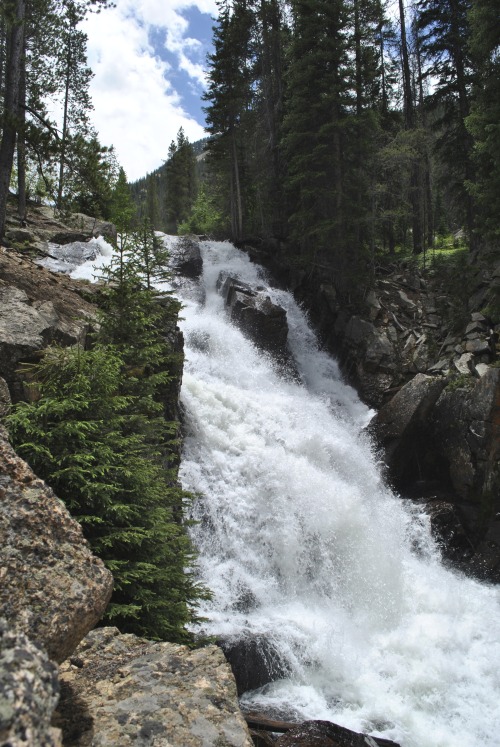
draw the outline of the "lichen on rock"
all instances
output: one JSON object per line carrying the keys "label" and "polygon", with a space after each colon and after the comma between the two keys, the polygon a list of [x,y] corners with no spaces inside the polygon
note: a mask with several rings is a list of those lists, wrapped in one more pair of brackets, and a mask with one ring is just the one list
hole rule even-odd
{"label": "lichen on rock", "polygon": [[70,515],[66,508],[49,487],[33,473],[28,464],[15,454],[8,441],[5,429],[0,425],[0,576],[0,616],[45,648],[50,658],[60,662],[70,655],[79,642],[101,617],[109,600],[112,589],[112,576],[101,561],[92,554],[80,526]]}
{"label": "lichen on rock", "polygon": [[0,619],[0,744],[10,747],[61,747],[60,731],[51,725],[52,714],[58,700],[59,690],[56,665],[49,660],[45,652],[31,641],[22,633],[10,630],[5,620]]}
{"label": "lichen on rock", "polygon": [[[120,634],[116,628],[101,628],[93,631],[84,639],[70,660],[61,667],[61,700],[56,720],[65,737],[74,747],[100,747],[138,745],[150,745],[156,747],[252,747],[253,743],[238,705],[235,680],[220,648],[213,645],[194,650],[179,644],[151,641],[127,634]],[[76,709],[80,715],[75,718]]]}

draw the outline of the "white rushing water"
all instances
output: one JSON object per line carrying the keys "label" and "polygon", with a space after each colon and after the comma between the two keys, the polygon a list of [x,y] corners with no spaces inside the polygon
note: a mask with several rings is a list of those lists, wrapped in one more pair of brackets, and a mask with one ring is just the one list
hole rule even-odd
{"label": "white rushing water", "polygon": [[214,285],[222,269],[251,284],[267,285],[259,269],[229,243],[202,243],[206,300],[203,305],[186,297],[183,311],[186,355],[182,397],[188,423],[180,478],[186,488],[201,494],[194,511],[200,523],[194,531],[202,578],[215,595],[201,610],[206,634],[229,638],[266,637],[287,666],[291,675],[244,696],[244,704],[256,710],[334,721],[350,728],[397,740],[405,747],[496,747],[500,742],[500,591],[443,569],[423,518],[415,514],[385,488],[363,429],[369,413],[340,378],[336,364],[319,349],[304,316],[288,293],[267,289],[268,294],[287,309],[290,332],[289,341],[303,384],[286,379],[227,319]]}
{"label": "white rushing water", "polygon": [[[236,640],[246,637],[266,638],[289,672],[289,676],[243,696],[244,704],[254,709],[307,719],[316,718],[331,720],[355,730],[392,739],[407,747],[496,747],[500,742],[500,589],[476,582],[445,569],[429,536],[426,521],[385,488],[363,428],[371,415],[342,381],[335,363],[319,349],[305,318],[288,293],[267,288],[268,295],[286,308],[290,330],[289,342],[303,383],[287,378],[228,321],[214,283],[222,269],[246,282],[266,286],[265,275],[231,244],[203,242],[205,297],[188,282],[176,289],[186,305],[183,310],[186,358],[182,395],[186,416],[186,435],[181,472],[184,487],[200,494],[193,511],[199,523],[192,533],[200,553],[200,574],[214,596],[199,612],[207,618],[202,633]],[[91,261],[73,274],[92,279]],[[107,261],[105,256],[98,255],[97,264]]]}

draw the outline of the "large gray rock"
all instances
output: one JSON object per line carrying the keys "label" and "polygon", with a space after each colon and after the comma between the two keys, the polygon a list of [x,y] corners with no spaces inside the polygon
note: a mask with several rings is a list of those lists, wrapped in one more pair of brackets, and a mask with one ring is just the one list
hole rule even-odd
{"label": "large gray rock", "polygon": [[[85,238],[102,236],[112,242],[116,239],[117,234],[116,227],[112,222],[105,221],[80,213],[74,213],[65,221],[68,226],[75,228],[78,233],[83,235]],[[51,240],[55,243],[68,243],[77,239],[70,239],[67,241],[58,241],[52,235]]]}
{"label": "large gray rock", "polygon": [[87,241],[88,237],[86,233],[79,231],[59,231],[55,233],[50,235],[49,248],[50,252],[50,244],[61,245],[68,245],[74,243],[83,243]]}
{"label": "large gray rock", "polygon": [[222,272],[217,282],[217,288],[223,297],[231,320],[250,338],[261,348],[273,354],[284,362],[288,361],[289,355],[287,348],[288,325],[286,311],[281,307],[273,303],[267,295],[261,290],[252,288],[238,279]]}
{"label": "large gray rock", "polygon": [[383,447],[389,474],[398,487],[417,478],[422,468],[422,464],[428,441],[428,425],[432,410],[447,381],[441,377],[434,377],[423,374],[418,374],[400,389],[392,399],[382,407],[370,423],[370,429],[379,444]]}
{"label": "large gray rock", "polygon": [[346,728],[327,721],[314,720],[305,722],[294,727],[288,731],[276,741],[276,747],[400,747],[396,743],[389,740],[377,737],[372,737],[352,731]]}
{"label": "large gray rock", "polygon": [[37,263],[51,270],[68,274],[74,271],[78,266],[87,261],[95,260],[98,255],[99,249],[97,242],[93,240],[87,241],[76,239],[71,242],[60,244],[55,242],[48,245],[48,256],[38,261]]}
{"label": "large gray rock", "polygon": [[440,511],[434,523],[446,541],[445,555],[464,561],[480,576],[500,582],[500,369],[489,367],[479,380],[471,375],[451,380],[419,374],[399,391],[377,414],[369,427],[384,451],[390,479],[400,491],[414,493],[417,483],[436,481],[447,491],[447,499],[455,508]]}
{"label": "large gray rock", "polygon": [[342,358],[349,360],[349,375],[356,384],[362,397],[366,401],[379,407],[382,402],[384,393],[399,381],[398,358],[394,344],[389,338],[388,329],[379,328],[370,322],[358,316],[349,317],[340,314],[335,325],[335,334],[341,338]]}
{"label": "large gray rock", "polygon": [[49,290],[46,298],[31,298],[24,289],[4,283],[0,279],[0,374],[11,386],[14,379],[18,378],[17,371],[21,362],[35,360],[42,349],[52,343],[70,345],[84,342],[89,326],[90,314],[86,311],[83,301],[79,318],[75,313],[74,306],[70,306],[65,310],[58,306],[56,299],[51,299]]}
{"label": "large gray rock", "polygon": [[27,245],[34,244],[37,240],[35,235],[29,230],[25,228],[19,227],[9,228],[5,233],[5,237],[10,243],[14,244],[23,245]]}
{"label": "large gray rock", "polygon": [[360,356],[364,362],[364,367],[366,371],[393,371],[395,368],[395,353],[393,345],[388,338],[386,332],[377,328],[371,323],[356,316],[352,316],[348,323],[345,332],[345,340],[347,345],[356,348],[360,351]]}
{"label": "large gray rock", "polygon": [[63,731],[65,743],[78,747],[150,747],[253,747],[246,724],[239,709],[234,678],[221,650],[213,645],[194,650],[178,644],[150,641],[130,635],[121,635],[116,628],[102,628],[92,632],[81,644],[72,658],[61,667],[61,703],[56,723]]}
{"label": "large gray rock", "polygon": [[26,463],[16,455],[8,442],[5,429],[0,426],[0,572],[0,617],[4,617],[11,626],[27,634],[33,641],[42,645],[53,660],[61,662],[74,650],[80,641],[102,616],[111,595],[112,587],[112,576],[101,561],[93,556],[78,524],[48,486],[35,475]]}
{"label": "large gray rock", "polygon": [[446,388],[436,403],[433,415],[434,441],[438,445],[441,458],[447,466],[453,488],[463,501],[476,526],[476,536],[481,536],[500,511],[500,368],[491,368],[478,380],[469,378],[467,388]]}
{"label": "large gray rock", "polygon": [[242,695],[246,691],[256,689],[270,682],[290,676],[289,669],[269,640],[263,636],[249,636],[238,640],[222,639],[218,641],[230,665],[236,680],[238,694]]}
{"label": "large gray rock", "polygon": [[183,237],[178,241],[172,254],[171,261],[172,267],[175,272],[185,277],[195,279],[201,276],[203,268],[203,262],[201,253],[199,243],[188,237]]}
{"label": "large gray rock", "polygon": [[0,419],[5,416],[10,412],[11,406],[11,398],[9,388],[5,380],[0,377]]}
{"label": "large gray rock", "polygon": [[0,619],[0,744],[6,747],[61,747],[60,731],[51,726],[52,715],[58,700],[59,690],[56,665],[49,660],[45,652],[38,646],[33,643],[22,633],[11,630],[5,621]]}

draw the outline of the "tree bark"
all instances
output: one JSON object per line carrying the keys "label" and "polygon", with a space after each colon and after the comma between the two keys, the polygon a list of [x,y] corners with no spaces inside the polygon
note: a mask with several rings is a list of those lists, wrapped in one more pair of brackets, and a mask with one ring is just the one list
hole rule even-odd
{"label": "tree bark", "polygon": [[7,203],[12,170],[18,125],[19,94],[23,48],[25,12],[25,0],[12,0],[7,6],[8,22],[10,26],[7,33],[6,75],[5,84],[4,107],[4,122],[2,138],[0,145],[0,238],[4,237]]}
{"label": "tree bark", "polygon": [[[403,81],[405,126],[408,131],[414,130],[415,126],[415,113],[412,90],[411,79],[406,32],[405,13],[404,11],[403,0],[399,0],[399,6],[401,33],[401,43],[403,70]],[[422,224],[420,212],[420,178],[419,157],[415,156],[411,167],[410,184],[410,200],[412,208],[412,228],[413,254],[419,254],[423,251],[422,240]]]}
{"label": "tree bark", "polygon": [[243,230],[243,221],[242,204],[240,178],[238,157],[235,132],[233,128],[232,137],[232,149],[233,163],[234,185],[234,192],[233,196],[235,201],[234,210],[234,216],[235,238],[238,240],[242,238]]}
{"label": "tree bark", "polygon": [[59,176],[57,197],[56,206],[58,211],[61,211],[62,206],[64,183],[64,171],[65,167],[66,151],[68,132],[68,115],[69,103],[70,83],[72,59],[71,36],[71,31],[68,40],[68,44],[66,61],[65,82],[64,98],[63,121],[61,139],[61,148],[59,170]]}
{"label": "tree bark", "polygon": [[26,151],[25,134],[26,112],[26,36],[24,33],[19,86],[18,114],[19,126],[17,140],[18,184],[18,215],[22,226],[26,225],[27,209],[26,180]]}

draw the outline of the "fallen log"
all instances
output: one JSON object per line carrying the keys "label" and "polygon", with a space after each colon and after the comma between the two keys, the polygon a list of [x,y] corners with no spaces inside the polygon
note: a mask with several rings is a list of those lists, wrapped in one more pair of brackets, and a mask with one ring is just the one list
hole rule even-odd
{"label": "fallen log", "polygon": [[305,747],[310,744],[327,745],[334,747],[401,747],[393,741],[378,737],[358,733],[328,721],[311,720],[300,723],[296,722],[289,722],[270,718],[263,714],[255,713],[243,713],[244,717],[250,729],[255,732],[271,732],[282,735],[275,741],[276,747],[286,747],[294,745]]}

